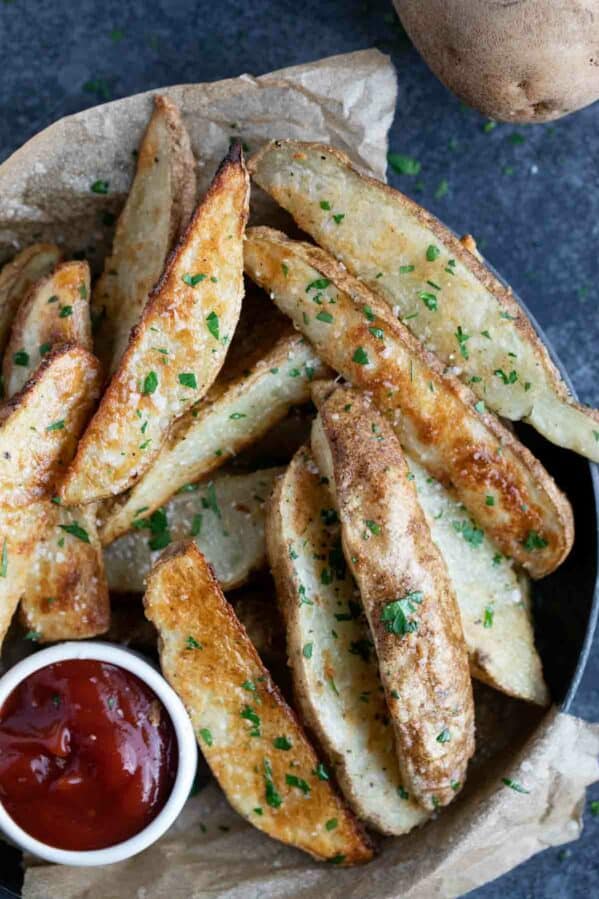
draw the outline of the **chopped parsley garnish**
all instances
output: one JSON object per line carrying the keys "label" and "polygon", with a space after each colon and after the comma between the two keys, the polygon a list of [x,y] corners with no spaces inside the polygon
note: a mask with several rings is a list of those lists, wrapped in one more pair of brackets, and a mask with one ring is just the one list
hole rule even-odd
{"label": "chopped parsley garnish", "polygon": [[268,805],[274,808],[279,808],[282,804],[282,800],[275,787],[272,775],[272,768],[269,760],[265,758],[264,761],[265,797]]}
{"label": "chopped parsley garnish", "polygon": [[59,297],[57,295],[53,295],[48,299],[47,303],[50,304],[54,303],[59,301]]}
{"label": "chopped parsley garnish", "polygon": [[514,383],[518,380],[518,376],[515,370],[511,370],[507,375],[503,369],[498,369],[493,372],[503,383],[505,385],[510,385]]}
{"label": "chopped parsley garnish", "polygon": [[20,350],[15,352],[13,356],[13,361],[15,365],[27,367],[29,364],[30,358],[28,353],[24,350]]}
{"label": "chopped parsley garnish", "polygon": [[448,181],[445,179],[441,179],[434,194],[435,199],[440,199],[444,197],[448,193],[449,187]]}
{"label": "chopped parsley garnish", "polygon": [[438,307],[438,303],[436,295],[425,291],[421,291],[418,295],[423,302],[427,309],[431,311],[437,311]]}
{"label": "chopped parsley garnish", "polygon": [[387,631],[398,636],[403,636],[418,630],[418,622],[413,618],[409,618],[408,616],[417,612],[417,606],[421,604],[423,600],[423,593],[419,591],[413,591],[402,598],[391,602],[385,605],[381,615],[381,621],[385,623]]}
{"label": "chopped parsley garnish", "polygon": [[338,820],[335,818],[331,818],[325,822],[325,828],[327,831],[331,831],[338,827]]}
{"label": "chopped parsley garnish", "polygon": [[211,311],[206,318],[206,322],[208,329],[210,333],[214,338],[214,339],[219,340],[219,318],[215,311]]}
{"label": "chopped parsley garnish", "polygon": [[326,323],[333,323],[333,315],[325,311],[320,311],[316,316],[316,320]]}
{"label": "chopped parsley garnish", "polygon": [[238,420],[243,419],[247,417],[245,413],[234,412],[236,413],[233,413],[229,416],[230,420]]}
{"label": "chopped parsley garnish", "polygon": [[467,345],[467,341],[470,339],[470,335],[463,331],[462,327],[458,325],[455,335],[456,339],[458,343],[461,355],[467,361],[469,357],[469,353]]}
{"label": "chopped parsley garnish", "polygon": [[420,172],[421,168],[420,162],[404,154],[389,152],[387,156],[387,161],[395,173],[412,176],[416,176]]}
{"label": "chopped parsley garnish", "polygon": [[345,217],[345,213],[337,213],[332,215],[332,217],[336,224],[338,225],[342,222]]}
{"label": "chopped parsley garnish", "polygon": [[46,431],[49,432],[56,431],[64,429],[65,424],[65,420],[59,420],[51,424],[46,427]]}
{"label": "chopped parsley garnish", "polygon": [[324,765],[319,762],[312,773],[320,780],[325,781],[329,781],[329,775]]}
{"label": "chopped parsley garnish", "polygon": [[502,778],[502,783],[506,786],[519,793],[525,794],[529,794],[530,790],[527,789],[517,782],[507,777]]}
{"label": "chopped parsley garnish", "polygon": [[436,737],[436,741],[441,744],[449,742],[451,739],[451,735],[449,729],[445,727]]}
{"label": "chopped parsley garnish", "polygon": [[373,313],[371,308],[368,304],[363,307],[363,311],[365,318],[369,321],[374,321],[375,317],[374,313]]}
{"label": "chopped parsley garnish", "polygon": [[45,343],[39,346],[39,355],[42,357],[48,353],[51,349],[53,345],[49,343]]}
{"label": "chopped parsley garnish", "polygon": [[369,358],[367,353],[363,347],[357,347],[352,357],[352,361],[358,364],[363,365],[367,365],[369,362]]}
{"label": "chopped parsley garnish", "polygon": [[196,513],[193,517],[190,532],[190,536],[195,537],[200,535],[202,528],[203,517],[200,513]]}
{"label": "chopped parsley garnish", "polygon": [[274,748],[284,751],[289,751],[292,747],[292,743],[284,736],[280,736],[273,739],[273,744]]}
{"label": "chopped parsley garnish", "polygon": [[282,263],[281,266],[284,277],[287,277],[289,272],[289,267],[284,263]]}
{"label": "chopped parsley garnish", "polygon": [[310,787],[308,783],[304,780],[292,774],[285,774],[285,781],[287,785],[298,788],[304,795],[308,795],[310,792]]}
{"label": "chopped parsley garnish", "polygon": [[494,616],[494,612],[493,607],[487,606],[484,611],[484,615],[483,624],[484,628],[488,629],[493,626]]}
{"label": "chopped parsley garnish", "polygon": [[397,788],[397,792],[401,799],[406,800],[410,799],[409,798],[409,794],[402,785]]}
{"label": "chopped parsley garnish", "polygon": [[471,521],[462,520],[464,521],[455,521],[452,523],[455,531],[463,536],[464,540],[474,548],[480,547],[484,539],[484,531],[479,528]]}
{"label": "chopped parsley garnish", "polygon": [[192,635],[188,635],[185,642],[186,649],[197,650],[203,650],[203,645],[195,639]]}
{"label": "chopped parsley garnish", "polygon": [[376,338],[380,340],[384,340],[384,331],[381,329],[377,327],[369,327],[368,329],[371,334]]}
{"label": "chopped parsley garnish", "polygon": [[187,285],[193,287],[200,283],[206,279],[207,275],[202,273],[199,273],[194,275],[188,274],[184,274],[182,277],[182,281]]}
{"label": "chopped parsley garnish", "polygon": [[61,318],[65,318],[71,316],[73,312],[73,307],[70,305],[60,306],[59,317]]}
{"label": "chopped parsley garnish", "polygon": [[330,279],[324,277],[315,280],[309,283],[306,287],[306,292],[309,292],[311,290],[325,290],[331,283]]}
{"label": "chopped parsley garnish", "polygon": [[158,377],[155,371],[151,371],[145,376],[142,388],[142,395],[150,395],[154,393],[157,388],[158,384]]}
{"label": "chopped parsley garnish", "polygon": [[330,211],[332,207],[331,206],[329,202],[325,200],[321,200],[319,205],[322,210],[326,211]]}
{"label": "chopped parsley garnish", "polygon": [[259,737],[261,734],[260,728],[261,724],[260,717],[251,706],[247,705],[242,710],[240,713],[240,717],[250,722],[252,728],[250,731],[250,736],[255,737]]}
{"label": "chopped parsley garnish", "polygon": [[435,245],[430,244],[427,248],[426,253],[426,259],[431,262],[436,260],[439,256],[440,252],[439,248]]}
{"label": "chopped parsley garnish", "polygon": [[109,182],[105,180],[99,179],[90,184],[90,190],[97,194],[107,194],[109,187]]}
{"label": "chopped parsley garnish", "polygon": [[376,522],[372,520],[365,520],[364,522],[369,531],[374,535],[378,535],[381,533],[381,529],[380,525]]}
{"label": "chopped parsley garnish", "polygon": [[399,267],[399,272],[400,274],[404,274],[412,272],[415,270],[415,266],[410,264],[406,265],[403,265]]}
{"label": "chopped parsley garnish", "polygon": [[206,745],[210,747],[213,745],[213,738],[211,732],[208,728],[201,728],[199,733]]}
{"label": "chopped parsley garnish", "polygon": [[479,400],[474,406],[475,412],[476,410],[479,414],[483,414],[486,410],[486,406],[483,400]]}
{"label": "chopped parsley garnish", "polygon": [[527,551],[542,550],[548,546],[548,542],[534,530],[530,530],[526,538],[522,544]]}
{"label": "chopped parsley garnish", "polygon": [[42,636],[40,632],[33,630],[31,630],[24,635],[24,639],[34,642],[38,642]]}
{"label": "chopped parsley garnish", "polygon": [[178,380],[181,385],[193,389],[197,389],[197,381],[195,373],[180,373],[178,376]]}
{"label": "chopped parsley garnish", "polygon": [[86,543],[91,543],[87,531],[76,522],[66,525],[59,525],[59,528],[74,537]]}
{"label": "chopped parsley garnish", "polygon": [[0,562],[0,577],[4,578],[7,576],[8,564],[8,543],[6,537],[3,542],[1,555]]}
{"label": "chopped parsley garnish", "polygon": [[206,496],[202,498],[202,507],[213,511],[217,517],[222,518],[221,513],[216,496],[216,494],[214,482],[210,482],[206,490]]}
{"label": "chopped parsley garnish", "polygon": [[305,643],[302,650],[302,655],[308,660],[312,658],[313,650],[313,642]]}
{"label": "chopped parsley garnish", "polygon": [[341,864],[345,861],[346,857],[344,854],[338,854],[328,859],[328,863],[335,865]]}
{"label": "chopped parsley garnish", "polygon": [[593,817],[599,817],[599,801],[595,800],[593,800],[590,804],[590,812]]}
{"label": "chopped parsley garnish", "polygon": [[241,685],[243,689],[249,692],[253,692],[255,693],[257,689],[255,684],[252,680],[247,680]]}
{"label": "chopped parsley garnish", "polygon": [[485,505],[491,507],[495,505],[495,497],[491,495],[486,495],[485,500]]}

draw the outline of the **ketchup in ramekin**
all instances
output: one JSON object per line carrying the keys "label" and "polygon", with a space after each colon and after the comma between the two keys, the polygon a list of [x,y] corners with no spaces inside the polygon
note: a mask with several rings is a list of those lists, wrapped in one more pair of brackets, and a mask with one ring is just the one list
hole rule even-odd
{"label": "ketchup in ramekin", "polygon": [[177,770],[177,743],[173,725],[165,707],[150,688],[128,670],[94,659],[73,659],[53,663],[30,674],[9,695],[0,711],[0,801],[9,815],[24,831],[43,843],[61,849],[79,851],[103,849],[121,843],[143,830],[160,812],[171,793]]}

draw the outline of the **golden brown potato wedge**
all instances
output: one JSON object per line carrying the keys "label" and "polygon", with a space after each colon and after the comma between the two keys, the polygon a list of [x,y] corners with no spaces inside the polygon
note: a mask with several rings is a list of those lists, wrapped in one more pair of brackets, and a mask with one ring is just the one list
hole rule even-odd
{"label": "golden brown potato wedge", "polygon": [[456,598],[442,557],[434,544],[396,435],[365,394],[351,388],[337,388],[325,399],[322,392],[314,392],[319,412],[312,429],[312,449],[321,474],[329,480],[341,525],[343,552],[357,583],[379,662],[380,673],[396,738],[397,756],[403,784],[411,795],[427,809],[450,803],[464,781],[468,762],[474,751],[474,710],[468,660]]}
{"label": "golden brown potato wedge", "polygon": [[91,351],[92,347],[89,306],[90,278],[89,267],[86,262],[73,261],[59,264],[51,274],[39,280],[32,288],[18,308],[12,327],[3,363],[5,395],[11,397],[22,388],[41,360],[53,347],[64,344],[76,344]]}
{"label": "golden brown potato wedge", "polygon": [[115,593],[144,592],[146,579],[161,550],[172,541],[179,541],[192,537],[214,569],[217,578],[223,590],[232,589],[244,583],[252,572],[262,568],[265,562],[264,521],[264,509],[271,492],[275,477],[282,471],[279,467],[243,474],[217,473],[214,478],[199,484],[190,484],[163,508],[157,510],[148,519],[136,518],[134,530],[118,539],[105,549],[105,561],[109,587]]}
{"label": "golden brown potato wedge", "polygon": [[0,411],[0,494],[3,504],[13,507],[21,507],[40,499],[53,496],[56,483],[71,460],[80,434],[99,395],[101,380],[100,364],[88,351],[76,346],[64,346],[49,353],[20,393],[14,396]]}
{"label": "golden brown potato wedge", "polygon": [[280,841],[296,846],[316,857],[341,864],[363,863],[372,857],[372,848],[353,816],[333,790],[327,774],[294,715],[270,677],[243,628],[222,593],[208,563],[194,544],[186,544],[167,551],[152,571],[144,599],[146,614],[159,631],[159,651],[162,671],[185,704],[204,755],[233,808],[257,828]]}
{"label": "golden brown potato wedge", "polygon": [[195,162],[188,135],[177,106],[167,96],[155,95],[154,110],[139,149],[136,173],[126,202],[117,222],[112,253],[105,261],[104,270],[93,291],[92,307],[96,330],[95,342],[98,354],[109,375],[114,372],[127,346],[131,330],[139,321],[151,290],[161,277],[169,251],[187,224],[192,213],[196,194]]}
{"label": "golden brown potato wedge", "polygon": [[330,375],[330,369],[322,363],[309,343],[289,326],[286,332],[256,364],[237,378],[216,385],[205,400],[184,415],[173,427],[154,464],[134,486],[123,502],[116,501],[103,524],[101,535],[103,543],[109,543],[130,529],[134,520],[148,517],[180,489],[203,478],[265,434],[269,428],[285,417],[291,406],[306,402],[310,397],[310,385],[313,379]]}
{"label": "golden brown potato wedge", "polygon": [[61,259],[61,251],[54,244],[43,244],[39,243],[28,247],[17,254],[12,261],[6,264],[0,272],[0,352],[4,351],[14,316],[19,305],[32,287],[38,280],[51,272]]}
{"label": "golden brown potato wedge", "polygon": [[206,196],[197,209],[183,237],[171,257],[164,275],[154,290],[117,370],[104,394],[99,408],[80,442],[76,456],[61,486],[61,499],[68,505],[79,505],[121,493],[149,468],[159,451],[171,424],[204,395],[216,377],[223,363],[227,345],[237,324],[243,292],[242,245],[248,206],[249,184],[240,146],[234,145],[219,169]]}
{"label": "golden brown potato wedge", "polygon": [[110,607],[101,546],[97,533],[94,505],[72,511],[46,500],[40,513],[35,543],[32,549],[20,607],[20,619],[32,638],[39,642],[90,638],[104,633],[110,624]]}
{"label": "golden brown potato wedge", "polygon": [[329,146],[291,141],[272,141],[249,162],[255,181],[293,215],[298,225],[386,301],[397,316],[492,409],[507,419],[527,421],[549,440],[599,462],[599,411],[582,406],[573,399],[529,319],[508,290],[495,278],[482,262],[433,216],[403,194],[357,171],[345,154]]}
{"label": "golden brown potato wedge", "polygon": [[267,510],[267,552],[276,583],[278,599],[286,622],[288,660],[293,673],[294,693],[303,720],[315,735],[350,806],[359,818],[385,834],[404,834],[427,818],[427,813],[404,790],[399,772],[392,727],[382,691],[375,652],[356,586],[343,558],[338,521],[334,521],[332,495],[319,474],[308,448],[300,448],[276,487]]}
{"label": "golden brown potato wedge", "polygon": [[79,347],[65,347],[49,352],[26,387],[3,408],[0,431],[0,643],[20,599],[26,598],[27,608],[25,616],[34,639],[57,639],[61,637],[92,636],[105,630],[108,614],[107,595],[100,547],[95,532],[95,520],[89,523],[87,534],[90,547],[73,546],[70,541],[81,534],[80,525],[64,517],[67,513],[51,502],[55,480],[73,454],[75,446],[100,389],[100,365],[90,353]]}
{"label": "golden brown potato wedge", "polygon": [[[556,568],[569,552],[573,539],[573,520],[570,505],[541,464],[458,379],[444,372],[443,367],[391,313],[388,306],[319,248],[291,240],[270,228],[249,229],[244,251],[247,274],[270,292],[274,300],[313,344],[319,356],[354,384],[369,392],[385,418],[390,421],[406,451],[427,468],[430,474],[454,489],[470,513],[503,552],[523,565],[533,577],[542,577]],[[494,505],[488,505],[487,496],[494,497]]]}
{"label": "golden brown potato wedge", "polygon": [[502,555],[481,529],[472,523],[459,500],[412,459],[407,457],[408,466],[434,542],[444,559],[459,605],[472,676],[513,697],[544,705],[550,700],[544,680],[541,662],[535,647],[528,576],[514,569],[513,562]]}

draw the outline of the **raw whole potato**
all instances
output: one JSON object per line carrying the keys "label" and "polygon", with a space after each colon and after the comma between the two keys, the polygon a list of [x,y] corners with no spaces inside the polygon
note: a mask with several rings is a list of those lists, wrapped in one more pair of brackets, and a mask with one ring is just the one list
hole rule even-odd
{"label": "raw whole potato", "polygon": [[441,81],[467,103],[493,119],[517,122],[541,122],[559,118],[593,102],[599,97],[599,2],[595,0],[528,0],[524,2],[499,0],[394,0],[395,7],[408,34],[428,65]]}

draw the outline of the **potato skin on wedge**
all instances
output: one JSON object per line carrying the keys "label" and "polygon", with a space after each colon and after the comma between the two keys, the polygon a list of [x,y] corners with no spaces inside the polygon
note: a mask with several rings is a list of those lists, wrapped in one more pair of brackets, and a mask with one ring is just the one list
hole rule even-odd
{"label": "potato skin on wedge", "polygon": [[13,319],[19,305],[32,287],[39,279],[49,274],[60,261],[62,254],[58,247],[52,244],[40,244],[32,245],[22,250],[8,263],[0,270],[0,352],[4,351],[9,335]]}
{"label": "potato skin on wedge", "polygon": [[[424,465],[432,476],[452,487],[473,516],[505,554],[517,560],[535,578],[552,572],[569,553],[573,540],[573,519],[570,505],[541,464],[458,379],[445,372],[438,360],[393,316],[388,306],[318,247],[290,240],[270,228],[251,228],[245,244],[245,267],[250,277],[270,292],[276,304],[310,340],[320,357],[354,384],[371,393],[377,407],[395,430],[405,450]],[[493,507],[486,502],[490,493],[496,498]]]}
{"label": "potato skin on wedge", "polygon": [[89,308],[90,280],[89,266],[86,262],[72,261],[59,264],[52,273],[36,282],[18,308],[12,327],[3,362],[3,373],[6,396],[11,397],[22,388],[43,357],[54,347],[64,344],[76,344],[91,352],[92,345]]}
{"label": "potato skin on wedge", "polygon": [[251,573],[263,567],[265,563],[264,523],[266,502],[271,492],[275,478],[283,469],[271,468],[248,473],[233,474],[217,472],[214,477],[201,483],[187,485],[188,489],[172,498],[163,509],[146,519],[136,518],[134,529],[121,537],[105,549],[105,563],[110,590],[117,593],[144,592],[146,578],[166,543],[193,538],[213,569],[223,591],[233,589],[245,583]]}
{"label": "potato skin on wedge", "polygon": [[333,498],[317,469],[308,447],[298,450],[275,489],[267,510],[267,551],[286,625],[288,660],[293,673],[294,695],[303,720],[315,735],[350,806],[360,819],[384,834],[405,834],[428,817],[427,813],[410,798],[400,779],[393,730],[384,698],[369,628],[363,615],[359,593],[343,558],[338,522],[332,522]]}
{"label": "potato skin on wedge", "polygon": [[343,552],[357,583],[374,642],[386,698],[395,732],[398,762],[405,788],[427,809],[450,803],[465,780],[468,761],[474,751],[474,710],[467,654],[457,601],[442,558],[431,537],[396,435],[366,396],[355,389],[337,388],[326,398],[323,390],[313,392],[319,412],[312,429],[312,449],[322,475],[328,478],[340,518]]}
{"label": "potato skin on wedge", "polygon": [[61,486],[61,499],[68,505],[80,505],[123,492],[150,466],[157,456],[171,423],[204,396],[219,372],[238,319],[243,291],[242,245],[248,208],[249,184],[240,146],[234,145],[220,167],[205,198],[199,205],[184,235],[170,258],[164,275],[152,293],[138,326],[134,329],[127,349],[78,448],[77,454]]}
{"label": "potato skin on wedge", "polygon": [[307,402],[310,397],[310,386],[313,379],[330,375],[330,369],[322,363],[309,343],[289,326],[273,347],[260,358],[252,369],[235,379],[216,384],[205,399],[176,422],[153,465],[133,488],[122,503],[117,500],[102,527],[102,539],[105,545],[131,528],[133,521],[146,518],[184,486],[204,477],[260,438],[275,424],[283,419],[292,406]]}
{"label": "potato skin on wedge", "polygon": [[93,291],[92,304],[93,315],[98,324],[95,341],[97,352],[109,375],[114,372],[126,348],[132,328],[138,323],[151,290],[161,277],[167,257],[174,243],[186,226],[192,213],[196,194],[195,162],[188,135],[177,106],[167,96],[155,95],[153,113],[139,148],[136,171],[127,200],[117,222],[112,253],[105,261],[104,270]]}
{"label": "potato skin on wedge", "polygon": [[100,392],[101,382],[100,364],[88,351],[76,346],[63,346],[48,354],[23,389],[0,409],[0,493],[3,503],[16,507],[22,507],[33,501],[54,495],[56,484],[74,454],[78,437],[86,423]]}
{"label": "potato skin on wedge", "polygon": [[599,412],[574,401],[528,317],[507,289],[492,275],[469,245],[464,246],[444,225],[414,201],[383,183],[361,174],[343,152],[325,145],[292,141],[271,141],[249,161],[254,180],[292,214],[298,225],[388,303],[395,313],[445,364],[450,365],[488,407],[510,420],[525,420],[552,442],[599,462]]}
{"label": "potato skin on wedge", "polygon": [[167,550],[151,574],[144,600],[146,615],[158,629],[161,670],[185,704],[204,755],[231,805],[249,822],[272,837],[306,851],[317,858],[340,864],[362,863],[372,859],[372,848],[354,817],[334,791],[328,777],[294,715],[276,687],[230,605],[226,601],[207,562],[194,544],[186,544]]}

